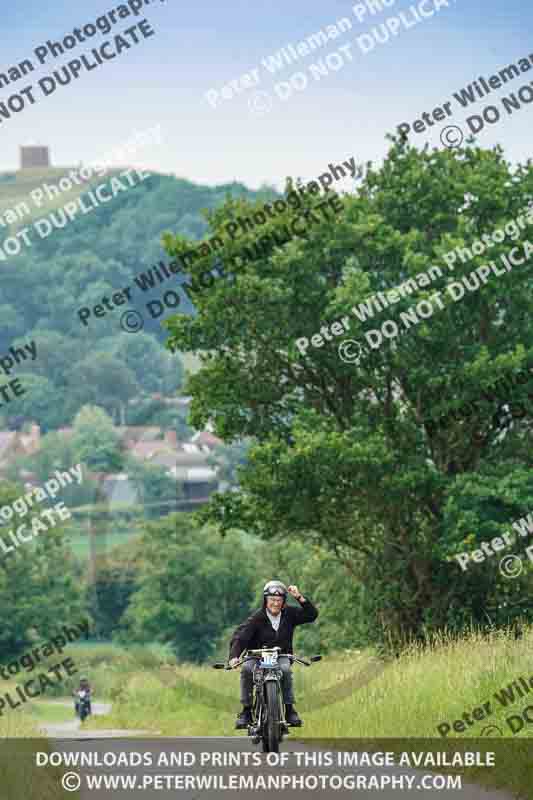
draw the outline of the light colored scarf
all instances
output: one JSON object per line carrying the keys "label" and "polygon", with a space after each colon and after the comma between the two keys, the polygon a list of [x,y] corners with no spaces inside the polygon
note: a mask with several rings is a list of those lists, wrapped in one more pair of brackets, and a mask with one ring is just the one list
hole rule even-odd
{"label": "light colored scarf", "polygon": [[279,628],[281,620],[281,612],[276,616],[272,615],[266,608],[266,613],[275,631],[277,631]]}

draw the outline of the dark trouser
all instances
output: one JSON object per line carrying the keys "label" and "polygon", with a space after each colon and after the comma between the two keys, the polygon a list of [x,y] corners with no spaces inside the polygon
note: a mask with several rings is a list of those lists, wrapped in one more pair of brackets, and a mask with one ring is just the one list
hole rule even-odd
{"label": "dark trouser", "polygon": [[[253,671],[256,660],[245,661],[241,669],[240,683],[241,687],[241,702],[243,706],[252,706]],[[291,666],[289,659],[285,657],[278,660],[278,664],[282,671],[282,685],[283,699],[285,704],[294,704],[294,699]]]}

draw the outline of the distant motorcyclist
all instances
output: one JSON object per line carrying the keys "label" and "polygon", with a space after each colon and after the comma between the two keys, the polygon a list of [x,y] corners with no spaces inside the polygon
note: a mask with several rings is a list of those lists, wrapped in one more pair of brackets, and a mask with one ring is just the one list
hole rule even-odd
{"label": "distant motorcyclist", "polygon": [[[229,664],[235,666],[244,650],[279,646],[282,653],[292,654],[292,641],[294,628],[298,625],[314,622],[318,616],[318,611],[309,600],[303,597],[297,586],[292,585],[287,588],[282,582],[273,580],[268,582],[263,588],[263,607],[255,612],[235,630],[230,643]],[[246,728],[251,722],[251,716],[254,660],[244,661],[241,670],[241,702],[243,707],[236,721],[236,728]],[[285,706],[287,723],[293,726],[300,726],[302,722],[294,707],[294,698],[292,681],[291,664],[288,658],[280,658],[278,663],[282,671],[282,687]],[[285,605],[288,592],[302,605],[300,609]]]}
{"label": "distant motorcyclist", "polygon": [[88,710],[89,714],[92,714],[91,701],[91,688],[87,677],[80,677],[79,685],[78,689],[73,693],[75,697],[75,706],[76,714],[78,714],[79,716],[80,706],[82,699],[80,696],[81,693],[85,693],[86,695],[85,699],[88,704]]}

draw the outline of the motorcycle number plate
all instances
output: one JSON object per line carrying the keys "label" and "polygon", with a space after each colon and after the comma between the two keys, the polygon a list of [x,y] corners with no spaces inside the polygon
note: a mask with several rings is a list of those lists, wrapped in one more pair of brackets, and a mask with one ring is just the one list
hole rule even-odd
{"label": "motorcycle number plate", "polygon": [[276,656],[273,654],[264,654],[266,655],[262,656],[261,665],[267,667],[274,666],[277,660]]}

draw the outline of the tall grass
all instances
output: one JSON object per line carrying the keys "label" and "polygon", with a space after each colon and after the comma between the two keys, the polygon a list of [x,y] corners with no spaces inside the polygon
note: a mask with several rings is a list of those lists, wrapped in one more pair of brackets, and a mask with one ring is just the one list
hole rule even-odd
{"label": "tall grass", "polygon": [[[504,719],[533,700],[533,690],[529,701],[525,698],[510,709],[501,707],[493,696],[513,680],[533,675],[531,652],[533,644],[533,629],[528,629],[522,639],[516,641],[512,632],[498,631],[489,635],[472,632],[460,639],[444,635],[438,637],[428,646],[412,646],[373,682],[328,711],[323,709],[310,713],[309,721],[313,736],[387,737],[440,737],[437,726],[446,721],[453,726],[453,721],[490,700],[492,712],[486,721],[477,721],[463,733],[450,731],[446,738],[478,737],[486,724],[495,724],[502,728],[506,738],[514,738]],[[532,736],[525,728],[518,736]]]}
{"label": "tall grass", "polygon": [[[440,737],[437,726],[446,720],[450,723],[490,700],[493,713],[484,721],[476,722],[463,733],[451,731],[446,738],[477,737],[486,724],[499,725],[507,738],[514,738],[504,719],[533,701],[533,692],[509,708],[502,708],[492,696],[515,679],[533,675],[530,653],[533,646],[533,629],[527,629],[522,639],[516,640],[506,630],[483,635],[474,631],[459,639],[444,634],[425,646],[412,646],[391,663],[380,662],[369,652],[353,651],[329,657],[309,668],[295,666],[293,672],[298,709],[306,716],[306,735],[319,738]],[[233,715],[239,708],[238,672],[215,671],[207,666],[180,665],[172,667],[171,660],[151,653],[143,660],[131,650],[127,662],[122,655],[118,675],[121,687],[111,688],[109,694],[117,696],[113,712],[102,724],[116,723],[120,717],[121,726],[133,727],[138,725],[170,735],[220,734],[232,729]],[[105,666],[107,681],[112,683],[114,670],[112,664]],[[531,736],[526,726],[517,737]]]}
{"label": "tall grass", "polygon": [[[460,639],[443,634],[425,646],[412,646],[397,659],[381,663],[369,652],[348,652],[329,657],[307,669],[294,667],[294,677],[297,706],[305,721],[303,732],[306,739],[317,739],[317,746],[342,747],[342,740],[417,739],[433,739],[425,749],[453,750],[463,740],[479,737],[485,725],[498,725],[505,739],[517,739],[512,749],[503,750],[494,769],[463,769],[466,779],[486,785],[511,788],[521,796],[533,799],[529,748],[524,739],[532,736],[533,726],[526,726],[515,738],[504,719],[511,714],[517,714],[533,701],[533,691],[505,709],[494,699],[494,694],[522,676],[526,679],[533,675],[530,655],[533,644],[533,629],[526,629],[521,640],[515,640],[513,632],[501,631],[483,635],[473,631]],[[239,672],[214,671],[208,666],[167,665],[156,670],[148,668],[125,675],[110,715],[94,721],[95,726],[143,729],[162,736],[241,735],[234,730],[235,713],[239,707]],[[443,739],[436,728],[443,722],[452,723],[489,701],[494,712],[484,720],[476,721],[462,733],[452,731]]]}

